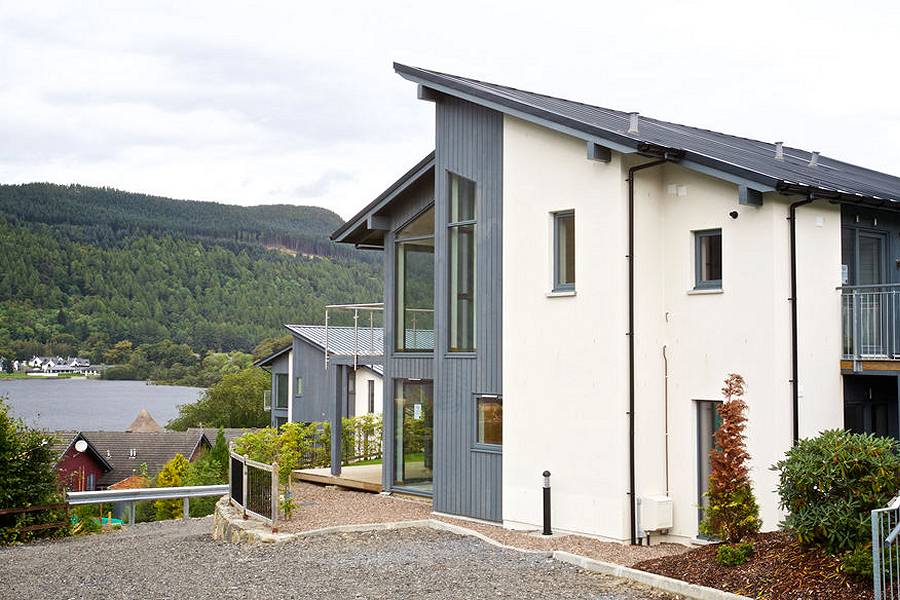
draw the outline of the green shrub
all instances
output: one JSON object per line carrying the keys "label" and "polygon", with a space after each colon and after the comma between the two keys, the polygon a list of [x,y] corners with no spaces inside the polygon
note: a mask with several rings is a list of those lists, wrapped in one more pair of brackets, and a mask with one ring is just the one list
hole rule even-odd
{"label": "green shrub", "polygon": [[[156,487],[179,487],[183,485],[184,479],[190,464],[188,460],[183,455],[179,453],[166,463],[156,478]],[[154,506],[156,510],[156,520],[162,520],[177,519],[183,517],[183,503],[181,499],[175,499],[154,500]]]}
{"label": "green shrub", "polygon": [[716,558],[719,563],[726,566],[736,566],[744,564],[754,553],[753,543],[745,542],[734,544],[735,545],[723,544],[718,547]]}
{"label": "green shrub", "polygon": [[71,528],[71,532],[75,535],[84,535],[102,532],[102,527],[99,518],[98,506],[92,505],[82,505],[74,508],[72,512],[74,518],[74,522]]}
{"label": "green shrub", "polygon": [[771,468],[779,472],[778,490],[781,506],[790,512],[783,525],[792,532],[801,543],[821,547],[835,555],[854,550],[870,541],[871,532],[870,511],[886,505],[900,487],[900,457],[897,453],[900,448],[895,440],[867,434],[856,434],[841,430],[829,430],[814,438],[802,440],[786,453],[786,457]]}
{"label": "green shrub", "polygon": [[869,580],[872,576],[873,569],[872,550],[871,544],[861,544],[851,551],[845,554],[842,558],[842,568],[845,573],[855,578]]}

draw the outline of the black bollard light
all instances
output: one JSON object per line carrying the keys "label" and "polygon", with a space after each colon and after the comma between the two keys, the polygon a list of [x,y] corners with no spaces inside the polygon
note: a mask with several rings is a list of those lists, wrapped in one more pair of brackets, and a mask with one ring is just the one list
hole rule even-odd
{"label": "black bollard light", "polygon": [[551,503],[550,472],[545,470],[542,475],[544,479],[543,484],[543,535],[552,535],[551,522]]}

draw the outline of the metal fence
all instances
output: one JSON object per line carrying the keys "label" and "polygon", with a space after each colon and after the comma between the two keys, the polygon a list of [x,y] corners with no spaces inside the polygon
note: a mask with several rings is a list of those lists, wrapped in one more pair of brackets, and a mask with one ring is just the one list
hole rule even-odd
{"label": "metal fence", "polygon": [[891,501],[887,507],[871,511],[872,545],[874,600],[891,600],[900,599],[900,544],[898,538],[900,534],[900,495]]}
{"label": "metal fence", "polygon": [[891,359],[900,355],[900,284],[878,284],[874,285],[842,286],[842,300],[843,358],[852,360],[871,359]]}
{"label": "metal fence", "polygon": [[246,456],[242,456],[232,451],[230,455],[229,468],[229,493],[231,503],[240,508],[245,519],[252,516],[265,522],[272,527],[273,532],[277,532],[277,526],[279,506],[279,479],[277,462],[271,465],[251,460]]}
{"label": "metal fence", "polygon": [[189,519],[189,502],[192,497],[222,496],[227,494],[229,490],[226,484],[214,485],[170,487],[140,488],[134,489],[67,492],[67,500],[69,505],[103,504],[128,504],[128,509],[129,522],[133,524],[135,520],[135,506],[136,502],[172,499],[183,499],[183,519]]}

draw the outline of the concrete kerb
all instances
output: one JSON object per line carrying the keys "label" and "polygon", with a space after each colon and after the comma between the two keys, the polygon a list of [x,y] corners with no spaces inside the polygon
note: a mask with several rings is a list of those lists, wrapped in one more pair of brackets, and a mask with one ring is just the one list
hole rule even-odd
{"label": "concrete kerb", "polygon": [[230,505],[226,496],[216,504],[213,539],[221,539],[231,543],[284,543],[295,539],[325,535],[392,530],[423,527],[476,538],[494,547],[529,554],[542,556],[577,566],[585,570],[624,579],[659,590],[695,600],[750,600],[746,597],[619,565],[600,561],[562,551],[527,550],[503,544],[479,532],[457,525],[434,519],[331,526],[302,532],[272,534],[269,528],[262,523],[251,520],[243,520],[239,512]]}

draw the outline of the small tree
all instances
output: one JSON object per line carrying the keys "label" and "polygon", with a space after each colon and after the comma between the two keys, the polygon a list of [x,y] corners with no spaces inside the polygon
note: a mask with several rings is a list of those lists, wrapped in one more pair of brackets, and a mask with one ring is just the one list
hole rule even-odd
{"label": "small tree", "polygon": [[718,409],[722,422],[714,437],[716,446],[710,453],[711,467],[708,490],[709,506],[704,512],[704,519],[700,526],[700,532],[716,537],[728,544],[737,544],[745,541],[747,537],[758,532],[761,526],[758,507],[753,493],[748,464],[750,457],[745,445],[744,431],[746,426],[746,404],[743,400],[744,380],[739,374],[729,374],[722,390],[725,400]]}
{"label": "small tree", "polygon": [[[162,469],[156,478],[156,487],[178,487],[183,485],[184,479],[190,465],[189,461],[181,454],[179,453],[164,465]],[[156,520],[164,520],[181,518],[183,514],[181,499],[169,499],[167,500],[158,500],[153,503],[156,510]]]}

